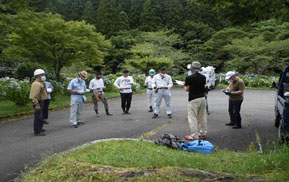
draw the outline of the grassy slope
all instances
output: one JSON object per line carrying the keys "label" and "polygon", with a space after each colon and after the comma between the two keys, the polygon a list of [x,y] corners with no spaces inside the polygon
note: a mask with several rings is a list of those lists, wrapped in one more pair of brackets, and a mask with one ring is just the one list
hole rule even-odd
{"label": "grassy slope", "polygon": [[[276,150],[265,154],[253,153],[239,153],[222,150],[216,150],[213,154],[209,155],[174,150],[147,142],[122,140],[124,141],[115,141],[103,142],[86,147],[70,153],[65,153],[60,155],[47,158],[39,167],[29,172],[25,179],[26,182],[37,181],[125,181],[129,179],[115,174],[101,174],[101,172],[95,172],[99,168],[108,167],[121,171],[126,170],[148,170],[157,169],[163,171],[166,175],[155,174],[147,176],[142,176],[130,177],[129,180],[134,181],[201,181],[200,178],[176,175],[174,171],[189,168],[205,171],[210,171],[230,173],[235,175],[260,176],[267,178],[272,178],[279,181],[289,181],[289,146],[283,146]],[[238,181],[246,181],[246,179],[239,177]]]}

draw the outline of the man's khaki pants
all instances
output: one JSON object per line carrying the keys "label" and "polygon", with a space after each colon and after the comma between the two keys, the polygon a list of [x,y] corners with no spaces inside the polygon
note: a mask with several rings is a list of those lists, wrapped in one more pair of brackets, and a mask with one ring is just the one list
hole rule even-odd
{"label": "man's khaki pants", "polygon": [[200,138],[199,137],[199,135],[206,135],[207,131],[207,123],[206,106],[206,102],[205,97],[201,98],[200,98],[189,101],[188,106],[188,120],[191,132],[191,136],[196,139]]}

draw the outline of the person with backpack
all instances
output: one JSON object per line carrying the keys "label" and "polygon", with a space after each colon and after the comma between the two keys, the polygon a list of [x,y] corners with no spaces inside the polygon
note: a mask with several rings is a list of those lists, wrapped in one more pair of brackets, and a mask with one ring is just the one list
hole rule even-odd
{"label": "person with backpack", "polygon": [[121,107],[124,115],[125,114],[132,114],[129,112],[130,106],[131,108],[132,94],[132,86],[134,85],[134,81],[132,76],[129,76],[129,72],[128,70],[124,70],[123,72],[123,76],[117,78],[114,83],[114,86],[119,89],[121,97]]}
{"label": "person with backpack", "polygon": [[104,91],[106,87],[104,86],[104,82],[102,78],[102,73],[98,72],[96,75],[96,77],[90,81],[89,88],[91,90],[93,90],[92,99],[93,99],[94,107],[95,112],[97,117],[100,117],[98,110],[98,101],[100,100],[104,105],[106,113],[106,115],[111,116],[113,115],[109,112],[109,110],[107,100],[105,97],[105,95]]}
{"label": "person with backpack", "polygon": [[149,72],[149,77],[148,75],[145,81],[145,86],[147,89],[147,95],[148,103],[149,111],[147,112],[153,112],[154,102],[154,91],[152,85],[152,81],[155,74],[155,70],[154,69],[150,69]]}
{"label": "person with backpack", "polygon": [[205,84],[206,86],[206,77],[198,72],[202,71],[201,70],[201,64],[197,61],[192,62],[192,63],[190,68],[192,73],[190,76],[187,76],[185,82],[184,87],[185,91],[189,93],[188,96],[188,122],[190,127],[191,133],[191,135],[186,136],[186,139],[191,140],[198,140],[199,138],[204,139],[206,138],[207,130],[207,124],[206,103],[206,98],[207,92],[208,94]]}
{"label": "person with backpack", "polygon": [[170,90],[173,86],[173,84],[171,76],[170,77],[167,73],[166,67],[165,69],[164,67],[160,69],[160,73],[154,76],[152,82],[152,86],[154,89],[156,95],[155,102],[155,109],[154,114],[152,118],[156,118],[158,117],[160,113],[160,108],[162,99],[163,97],[166,103],[167,115],[170,118],[172,118],[171,99],[171,94]]}

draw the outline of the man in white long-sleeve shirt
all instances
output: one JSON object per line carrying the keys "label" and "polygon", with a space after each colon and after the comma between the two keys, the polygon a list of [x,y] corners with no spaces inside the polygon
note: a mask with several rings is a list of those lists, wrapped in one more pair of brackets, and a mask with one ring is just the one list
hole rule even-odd
{"label": "man in white long-sleeve shirt", "polygon": [[152,86],[154,89],[156,93],[155,100],[155,104],[156,106],[153,117],[151,118],[156,118],[159,116],[160,112],[160,107],[162,99],[163,97],[166,103],[167,114],[169,118],[172,118],[172,111],[170,102],[171,98],[171,96],[170,89],[171,89],[173,85],[171,76],[169,76],[166,72],[166,68],[161,68],[160,71],[161,72],[153,77]]}
{"label": "man in white long-sleeve shirt", "polygon": [[130,75],[129,77],[129,72],[130,71],[126,70],[124,71],[123,72],[123,76],[117,78],[114,83],[114,86],[120,90],[121,100],[121,107],[123,111],[123,114],[130,114],[129,110],[131,105],[132,97],[132,86],[134,85],[134,81],[132,77]]}
{"label": "man in white long-sleeve shirt", "polygon": [[109,110],[107,100],[104,95],[104,91],[106,87],[105,88],[104,82],[102,78],[102,73],[98,72],[100,73],[97,73],[95,78],[90,81],[89,88],[91,90],[93,90],[93,94],[92,97],[94,104],[94,109],[96,113],[97,118],[98,117],[100,116],[98,110],[98,100],[100,100],[104,105],[106,113],[106,115],[111,116],[113,115],[109,112]]}
{"label": "man in white long-sleeve shirt", "polygon": [[152,81],[155,74],[155,70],[154,69],[150,69],[149,72],[149,77],[148,75],[145,81],[145,85],[147,89],[147,95],[148,103],[149,111],[147,112],[153,112],[154,100],[154,91],[152,85]]}

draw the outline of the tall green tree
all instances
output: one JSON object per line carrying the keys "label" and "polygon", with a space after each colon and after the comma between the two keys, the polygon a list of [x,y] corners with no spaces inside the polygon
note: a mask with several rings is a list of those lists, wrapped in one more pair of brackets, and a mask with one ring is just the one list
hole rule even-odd
{"label": "tall green tree", "polygon": [[179,27],[181,23],[183,20],[184,7],[183,6],[178,0],[163,0],[162,9],[162,13],[163,21],[164,25],[170,29],[177,27]]}
{"label": "tall green tree", "polygon": [[95,17],[96,12],[93,7],[92,3],[89,1],[87,1],[85,5],[84,11],[82,16],[82,20],[86,20],[85,21],[90,24],[95,24],[95,19],[96,15]]}
{"label": "tall green tree", "polygon": [[129,1],[131,2],[129,14],[129,18],[130,26],[132,29],[138,28],[140,24],[140,15],[142,12],[142,11],[144,0],[133,0]]}
{"label": "tall green tree", "polygon": [[157,16],[157,11],[152,5],[151,0],[146,0],[143,7],[143,10],[140,16],[140,29],[144,31],[155,31],[160,29],[162,25],[161,22],[161,18]]}
{"label": "tall green tree", "polygon": [[232,24],[237,25],[250,24],[248,23],[257,22],[270,19],[271,18],[275,18],[280,19],[284,21],[288,21],[289,4],[289,0],[280,0],[276,1],[268,0],[261,0],[263,1],[257,0],[221,0],[223,1],[215,0],[196,0],[200,3],[208,5],[221,14],[225,19],[229,20]]}
{"label": "tall green tree", "polygon": [[182,72],[187,62],[190,62],[190,58],[184,53],[180,50],[174,48],[174,45],[179,43],[181,41],[178,36],[178,35],[170,33],[169,31],[160,31],[156,32],[150,32],[142,33],[141,38],[131,49],[132,57],[126,60],[126,63],[144,72],[144,67],[140,65],[144,64],[148,66],[145,71],[148,71],[153,64],[155,64],[157,68],[154,67],[152,68],[159,69],[160,63],[164,66],[168,66],[172,71],[176,72]]}
{"label": "tall green tree", "polygon": [[100,0],[100,2],[99,7],[97,11],[96,24],[96,29],[99,33],[100,32],[108,37],[112,36],[113,35],[119,30],[118,23],[118,10],[116,2],[116,0]]}
{"label": "tall green tree", "polygon": [[71,65],[72,63],[83,62],[87,65],[94,66],[102,64],[105,53],[104,54],[104,49],[110,45],[108,41],[105,41],[104,37],[98,33],[96,33],[94,27],[83,22],[75,22],[73,21],[67,22],[58,15],[43,13],[35,13],[25,14],[19,13],[21,14],[13,15],[15,31],[14,31],[7,36],[6,41],[9,42],[9,46],[5,48],[3,52],[5,59],[12,61],[19,61],[24,62],[29,60],[43,64],[49,67],[53,68],[55,74],[58,81],[60,81],[60,74],[63,67]]}
{"label": "tall green tree", "polygon": [[119,14],[119,23],[118,21],[119,26],[118,24],[119,31],[125,30],[129,30],[130,29],[129,20],[127,13],[125,11],[121,11]]}

